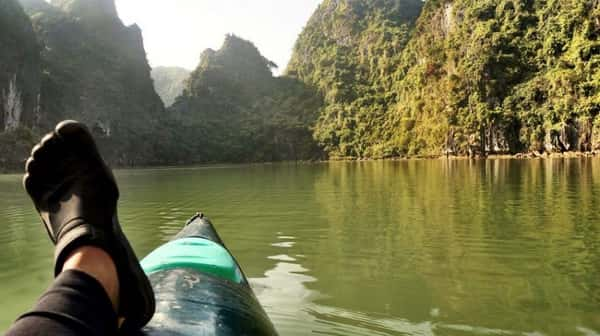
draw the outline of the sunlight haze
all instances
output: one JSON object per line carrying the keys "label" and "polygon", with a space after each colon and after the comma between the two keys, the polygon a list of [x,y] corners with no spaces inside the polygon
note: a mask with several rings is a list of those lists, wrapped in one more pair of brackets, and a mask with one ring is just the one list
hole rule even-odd
{"label": "sunlight haze", "polygon": [[197,66],[200,53],[207,48],[219,49],[226,33],[232,33],[253,42],[264,56],[273,61],[279,66],[278,72],[282,72],[289,61],[295,40],[321,0],[296,0],[292,1],[270,0],[245,1],[241,0],[217,1],[189,0],[116,0],[119,15],[126,25],[136,23],[142,28],[148,59],[152,67],[161,66],[179,66],[192,70]]}

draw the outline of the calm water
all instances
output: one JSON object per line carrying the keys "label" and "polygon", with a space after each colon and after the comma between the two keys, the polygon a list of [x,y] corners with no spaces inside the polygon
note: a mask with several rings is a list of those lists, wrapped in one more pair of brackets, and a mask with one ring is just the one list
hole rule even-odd
{"label": "calm water", "polygon": [[[549,160],[429,161],[231,166],[184,169],[118,171],[117,176],[122,192],[120,218],[139,255],[144,255],[173,236],[193,213],[202,209],[211,219],[248,274],[258,296],[282,335],[597,335],[600,331],[600,160]],[[52,251],[50,243],[20,185],[20,175],[0,176],[0,310],[0,330],[5,330],[16,315],[27,309],[51,280]]]}

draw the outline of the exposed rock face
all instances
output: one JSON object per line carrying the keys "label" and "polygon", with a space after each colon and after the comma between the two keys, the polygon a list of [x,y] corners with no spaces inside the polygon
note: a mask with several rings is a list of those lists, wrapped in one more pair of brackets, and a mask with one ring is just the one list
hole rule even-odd
{"label": "exposed rock face", "polygon": [[20,5],[16,0],[1,0],[0,5],[0,132],[14,130],[21,126],[32,126],[38,113],[38,109],[40,86],[40,50],[30,21]]}
{"label": "exposed rock face", "polygon": [[51,6],[36,0],[22,0],[32,20],[34,29],[42,48],[43,71],[41,97],[40,126],[47,129],[61,119],[77,119],[87,124],[103,137],[102,146],[109,160],[123,165],[152,162],[154,153],[151,134],[158,125],[158,120],[164,113],[164,107],[153,87],[140,28],[136,25],[125,27],[117,15],[114,0],[53,0]]}
{"label": "exposed rock face", "polygon": [[190,75],[190,71],[186,69],[177,67],[157,67],[152,69],[151,75],[153,79],[156,92],[157,92],[166,106],[170,106],[175,102],[175,98],[182,93],[186,82]]}

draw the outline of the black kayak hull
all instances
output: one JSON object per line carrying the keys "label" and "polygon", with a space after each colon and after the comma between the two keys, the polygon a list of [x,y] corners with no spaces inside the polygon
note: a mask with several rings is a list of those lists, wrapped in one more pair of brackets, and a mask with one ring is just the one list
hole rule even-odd
{"label": "black kayak hull", "polygon": [[[272,323],[255,296],[249,284],[238,263],[232,258],[234,266],[238,268],[240,276],[238,281],[231,281],[221,276],[190,267],[178,267],[160,270],[148,275],[154,290],[156,302],[156,312],[150,323],[143,329],[142,334],[150,336],[157,335],[199,335],[238,336],[242,335],[273,336],[277,335]],[[199,213],[191,219],[173,241],[182,240],[190,238],[201,238],[218,244],[226,249],[222,241],[210,221]]]}

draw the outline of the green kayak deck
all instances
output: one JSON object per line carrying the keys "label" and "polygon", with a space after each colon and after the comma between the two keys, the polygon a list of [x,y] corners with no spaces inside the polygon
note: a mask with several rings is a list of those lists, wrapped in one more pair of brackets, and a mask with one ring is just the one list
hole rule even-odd
{"label": "green kayak deck", "polygon": [[221,245],[205,238],[191,237],[189,238],[182,238],[166,243],[151,253],[141,261],[142,268],[148,274],[170,269],[191,269],[218,277],[237,283],[241,283],[243,277],[235,261],[227,250]]}

